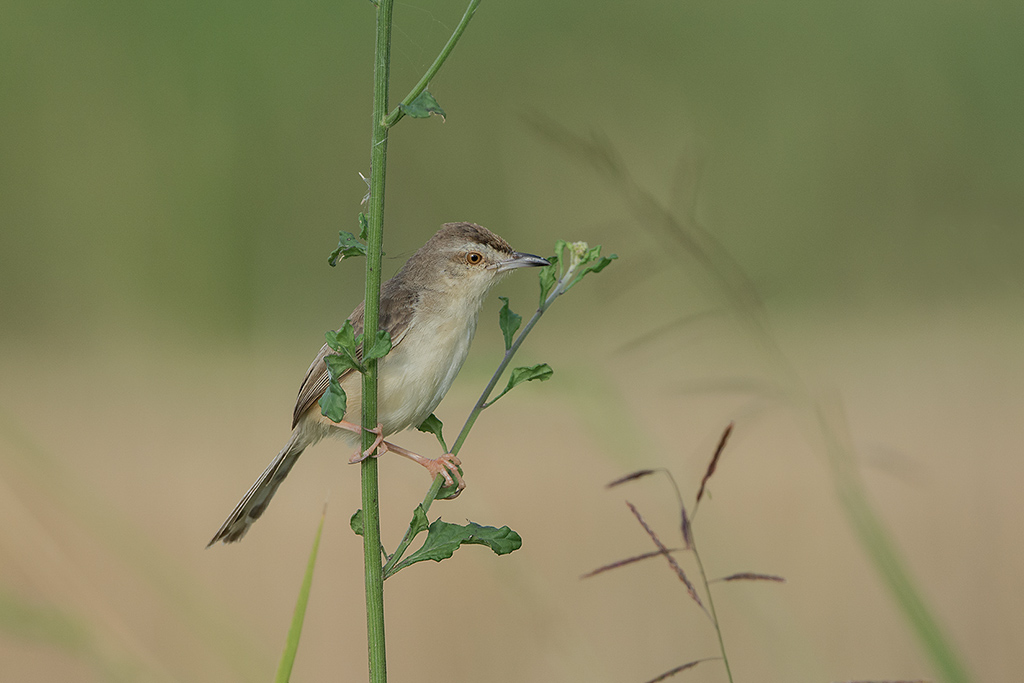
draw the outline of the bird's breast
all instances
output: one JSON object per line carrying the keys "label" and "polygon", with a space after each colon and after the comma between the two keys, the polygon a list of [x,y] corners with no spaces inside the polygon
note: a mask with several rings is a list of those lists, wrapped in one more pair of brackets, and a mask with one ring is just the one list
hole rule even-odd
{"label": "bird's breast", "polygon": [[438,310],[426,315],[419,315],[400,342],[380,363],[379,398],[378,414],[386,435],[418,425],[432,413],[447,392],[466,359],[476,327],[477,316],[475,311],[468,315],[463,312]]}

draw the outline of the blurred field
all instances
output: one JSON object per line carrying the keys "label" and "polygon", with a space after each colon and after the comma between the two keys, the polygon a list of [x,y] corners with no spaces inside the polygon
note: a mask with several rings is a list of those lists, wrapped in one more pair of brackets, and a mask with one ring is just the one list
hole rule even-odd
{"label": "blurred field", "polygon": [[[697,520],[696,534],[708,572],[762,571],[786,576],[785,585],[718,585],[715,596],[737,681],[795,682],[935,678],[842,514],[817,430],[804,408],[772,392],[796,385],[846,423],[866,487],[923,592],[978,681],[1013,681],[1024,664],[1024,551],[1021,448],[1024,443],[1024,77],[1023,16],[1017,3],[826,6],[657,2],[611,8],[521,1],[484,4],[433,90],[449,120],[406,121],[392,135],[385,264],[388,275],[445,220],[477,220],[524,250],[546,254],[557,237],[602,243],[621,260],[562,299],[523,348],[522,364],[547,361],[556,369],[552,382],[520,387],[480,420],[464,451],[470,489],[433,510],[447,519],[511,526],[525,538],[522,550],[502,559],[470,546],[442,565],[419,565],[387,582],[390,679],[397,681],[644,681],[683,662],[717,654],[712,630],[667,568],[655,562],[580,581],[583,572],[651,547],[622,502],[632,500],[667,538],[675,525],[672,491],[658,480],[606,492],[603,484],[635,468],[669,466],[691,499],[722,428],[733,419],[737,428]],[[281,649],[321,506],[331,504],[294,680],[366,680],[360,544],[346,524],[358,501],[358,474],[336,443],[310,450],[242,545],[203,550],[206,540],[284,441],[297,384],[322,338],[361,298],[361,263],[325,266],[338,229],[353,230],[367,166],[371,5],[277,4],[5,3],[0,31],[0,510],[0,681],[246,681],[268,679]],[[535,134],[538,115],[584,135],[596,130],[610,142],[640,186],[684,221],[692,212],[752,282],[775,356],[723,301],[706,269],[659,234],[591,165]],[[396,7],[394,96],[403,96],[461,16],[462,2],[417,0]],[[492,299],[467,366],[438,414],[455,434],[496,360],[501,343]],[[382,463],[384,540],[392,548],[429,481],[417,467],[388,457]],[[537,297],[534,276],[518,273],[498,288],[524,314]],[[677,680],[723,682],[720,665],[707,662]],[[416,433],[400,442],[429,452],[432,440]]]}

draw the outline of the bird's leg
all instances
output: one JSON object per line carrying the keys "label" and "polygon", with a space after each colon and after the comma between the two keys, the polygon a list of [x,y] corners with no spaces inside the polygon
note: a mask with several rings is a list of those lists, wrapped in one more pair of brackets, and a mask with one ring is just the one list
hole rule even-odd
{"label": "bird's leg", "polygon": [[392,451],[410,459],[424,467],[431,474],[432,478],[440,474],[448,486],[457,484],[459,493],[467,486],[458,470],[461,462],[453,453],[447,453],[436,459],[427,458],[409,450],[386,441],[382,441],[381,452]]}
{"label": "bird's leg", "polygon": [[[367,429],[365,430],[377,435],[372,445],[364,451],[356,451],[350,459],[351,464],[357,463],[362,461],[374,454],[380,448],[376,455],[379,456],[388,450],[386,442],[384,440],[382,430],[382,424],[379,423],[375,429]],[[360,434],[363,432],[364,428],[343,421],[342,423],[337,423],[339,427],[345,428]]]}

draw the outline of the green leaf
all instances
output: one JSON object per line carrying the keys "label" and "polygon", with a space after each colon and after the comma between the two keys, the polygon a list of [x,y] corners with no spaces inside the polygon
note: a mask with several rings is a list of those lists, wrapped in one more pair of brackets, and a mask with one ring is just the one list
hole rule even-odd
{"label": "green leaf", "polygon": [[524,382],[536,380],[541,381],[547,381],[553,375],[553,370],[546,362],[532,366],[526,367],[516,367],[512,372],[507,387],[508,391],[517,385]]}
{"label": "green leaf", "polygon": [[429,522],[425,512],[424,512],[422,504],[418,504],[414,511],[413,518],[410,523],[410,527],[412,530],[412,538],[429,528]]}
{"label": "green leaf", "polygon": [[332,380],[336,380],[350,369],[356,369],[361,372],[366,369],[358,359],[358,350],[361,340],[361,336],[357,338],[354,333],[354,329],[350,321],[346,320],[345,324],[337,331],[327,331],[325,335],[328,346],[337,354],[328,354],[325,359]]}
{"label": "green leaf", "polygon": [[368,218],[362,211],[358,215],[358,221],[360,228],[360,232],[359,239],[365,242],[368,241],[368,233],[369,231]]}
{"label": "green leaf", "polygon": [[339,354],[328,354],[324,359],[333,382],[337,382],[345,373],[352,369],[359,369],[358,365],[350,358]]}
{"label": "green leaf", "polygon": [[350,519],[350,527],[355,534],[359,536],[363,536],[364,527],[363,512],[361,509],[357,509]]}
{"label": "green leaf", "polygon": [[[614,260],[618,259],[618,255],[614,253],[607,257],[601,257],[600,261],[596,264],[591,266],[587,269],[587,272],[597,273],[601,271]],[[599,245],[598,249],[600,249]]]}
{"label": "green leaf", "polygon": [[447,454],[448,450],[442,433],[443,423],[433,413],[416,428],[420,431],[433,434],[438,440],[443,449]]}
{"label": "green leaf", "polygon": [[334,351],[354,357],[358,346],[351,321],[346,320],[344,324],[339,330],[326,332],[325,335],[328,345]]}
{"label": "green leaf", "polygon": [[375,341],[368,349],[364,349],[363,357],[364,361],[371,359],[384,357],[392,348],[392,344],[389,332],[385,330],[377,330],[377,337]]}
{"label": "green leaf", "polygon": [[319,400],[318,403],[324,416],[336,423],[342,421],[347,409],[347,396],[344,390],[336,380],[332,379],[329,383],[327,388]]}
{"label": "green leaf", "polygon": [[280,660],[275,679],[275,683],[287,683],[290,677],[299,643],[310,592],[312,580],[320,543],[326,511],[325,507],[315,537],[300,590],[287,637],[285,649]]}
{"label": "green leaf", "polygon": [[539,276],[541,292],[540,299],[541,308],[554,287],[561,275],[563,258],[563,253],[567,243],[563,240],[557,240],[555,247],[555,255],[547,258],[551,265],[540,268]]}
{"label": "green leaf", "polygon": [[345,231],[340,231],[338,246],[330,255],[328,261],[331,266],[336,266],[339,261],[345,258],[357,256],[361,255],[365,256],[367,251],[367,246],[356,238],[352,233]]}
{"label": "green leaf", "polygon": [[574,286],[587,274],[600,272],[614,260],[618,258],[617,254],[613,254],[607,257],[600,256],[601,245],[598,245],[588,251],[584,258],[581,261],[581,266],[586,265],[564,289],[563,293]]}
{"label": "green leaf", "polygon": [[471,522],[464,526],[444,522],[439,519],[429,525],[427,537],[420,548],[395,566],[395,572],[418,562],[429,560],[438,562],[451,557],[460,546],[466,544],[476,544],[488,546],[497,555],[509,554],[522,546],[522,538],[507,526],[499,528],[482,526]]}
{"label": "green leaf", "polygon": [[[559,239],[556,243],[556,255],[548,259],[552,265],[541,268],[539,274],[541,290],[540,303],[541,307],[562,278],[571,277],[571,281],[566,280],[559,290],[559,294],[565,293],[579,282],[587,274],[600,272],[619,256],[615,254],[605,257],[600,256],[601,246],[590,247],[584,242],[575,242],[571,244]],[[564,254],[568,247],[569,255]]]}
{"label": "green leaf", "polygon": [[546,362],[532,366],[526,367],[518,367],[512,370],[508,383],[504,390],[492,400],[488,401],[485,407],[488,407],[493,404],[517,385],[522,383],[535,380],[542,381],[547,381],[553,375],[553,370]]}
{"label": "green leaf", "polygon": [[499,297],[500,300],[504,302],[502,307],[499,312],[499,324],[504,337],[506,351],[510,350],[515,333],[521,325],[522,317],[511,310],[509,304],[509,299],[506,297]]}
{"label": "green leaf", "polygon": [[407,115],[416,118],[427,118],[432,114],[437,114],[444,120],[446,116],[444,111],[433,96],[428,90],[424,89],[418,97],[413,100],[409,105],[401,104],[398,107]]}

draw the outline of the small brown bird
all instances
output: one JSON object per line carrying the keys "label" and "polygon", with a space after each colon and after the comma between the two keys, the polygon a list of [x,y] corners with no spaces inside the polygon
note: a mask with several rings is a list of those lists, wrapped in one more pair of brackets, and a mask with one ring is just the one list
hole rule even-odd
{"label": "small brown bird", "polygon": [[[374,452],[392,450],[423,465],[433,477],[441,473],[450,486],[457,479],[460,489],[464,486],[457,469],[459,461],[452,453],[431,460],[383,440],[390,435],[421,424],[439,405],[465,361],[483,302],[491,287],[514,268],[550,265],[546,259],[514,251],[504,239],[473,223],[446,223],[381,289],[379,327],[391,334],[392,350],[378,363],[378,447],[365,453],[357,451],[350,461],[357,462]],[[348,398],[345,420],[338,424],[323,416],[318,403],[330,380],[324,357],[333,351],[325,344],[307,371],[295,402],[291,438],[230,514],[207,547],[221,540],[227,543],[240,540],[260,515],[303,451],[326,436],[337,436],[358,449],[361,444],[361,375],[353,369],[338,379]],[[362,333],[364,308],[361,303],[349,317],[357,335]]]}

